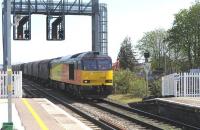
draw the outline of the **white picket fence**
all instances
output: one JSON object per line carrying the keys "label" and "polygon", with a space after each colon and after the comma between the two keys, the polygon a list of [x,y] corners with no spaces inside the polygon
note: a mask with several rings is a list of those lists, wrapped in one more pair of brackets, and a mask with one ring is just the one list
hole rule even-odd
{"label": "white picket fence", "polygon": [[[12,95],[13,98],[21,98],[22,96],[22,72],[20,71],[15,71],[17,72],[13,72],[12,77],[12,81],[11,83],[13,88]],[[0,71],[0,98],[7,98],[8,94],[6,93],[8,92],[7,89],[8,82],[7,81],[7,76],[8,76],[7,72],[3,71]]]}
{"label": "white picket fence", "polygon": [[200,97],[200,73],[178,73],[180,74],[175,73],[173,74],[162,77],[162,95],[165,96],[185,97]]}

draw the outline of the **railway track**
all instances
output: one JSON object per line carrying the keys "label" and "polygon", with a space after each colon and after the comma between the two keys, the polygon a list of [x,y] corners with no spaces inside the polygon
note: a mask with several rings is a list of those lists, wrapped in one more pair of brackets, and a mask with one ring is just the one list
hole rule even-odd
{"label": "railway track", "polygon": [[177,127],[178,128],[192,130],[200,130],[200,128],[198,127],[193,126],[188,124],[186,124],[182,122],[174,120],[161,116],[147,112],[143,111],[138,109],[132,108],[128,106],[117,103],[108,99],[101,99],[103,100],[99,100],[99,105],[101,108],[105,106],[107,106],[107,107],[104,108],[106,109],[108,107],[108,108],[112,108],[113,109],[117,108],[126,112],[130,114],[132,114],[136,113],[142,116],[143,116],[157,120],[159,120],[161,124],[162,122],[166,124],[167,123],[171,124]]}
{"label": "railway track", "polygon": [[[63,104],[62,108],[64,109],[69,108],[74,112],[79,114],[81,116],[77,117],[76,115],[77,119],[81,117],[86,119],[90,122],[96,126],[99,126],[95,129],[99,129],[112,130],[123,130],[144,129],[155,129],[159,130],[164,129],[174,129],[172,130],[179,129],[196,129],[195,127],[183,125],[184,126],[177,125],[177,123],[173,123],[172,121],[167,121],[162,118],[157,117],[159,116],[154,115],[144,112],[126,107],[106,100],[90,101],[83,101],[83,100],[78,102],[76,101],[71,101],[67,99],[67,97],[59,92],[57,94],[55,91],[51,92],[50,91],[46,92],[47,88],[43,88],[39,85],[31,81],[26,80],[24,81],[29,82],[29,86],[31,86],[30,92],[32,90],[35,94],[39,96],[43,95],[43,97],[48,97],[55,102],[55,101]],[[28,92],[29,90],[24,89]],[[84,122],[81,118],[80,120]],[[41,92],[36,92],[39,91]]]}
{"label": "railway track", "polygon": [[105,100],[100,100],[93,102],[95,103],[89,103],[94,106],[96,106],[95,107],[119,116],[120,117],[122,117],[133,122],[137,122],[137,123],[147,127],[147,128],[154,129],[164,129],[168,130],[171,129],[176,130],[180,129],[195,130],[199,130],[200,128],[195,127],[178,121],[171,120],[167,118],[156,115],[146,112],[136,109],[130,108],[130,107],[106,100],[104,99]]}
{"label": "railway track", "polygon": [[161,130],[165,129],[166,130],[172,129],[174,130],[179,129],[181,128],[176,128],[176,127],[169,124],[165,124],[158,120],[157,120],[143,116],[140,115],[136,113],[129,112],[123,109],[121,109],[117,107],[115,107],[105,103],[89,103],[96,108],[100,109],[104,111],[112,114],[116,116],[117,117],[121,117],[117,120],[122,119],[129,121],[130,122],[126,122],[126,126],[128,127],[127,129],[131,130],[131,128],[129,128],[132,123],[136,123],[140,125],[145,127],[146,128],[156,130]]}

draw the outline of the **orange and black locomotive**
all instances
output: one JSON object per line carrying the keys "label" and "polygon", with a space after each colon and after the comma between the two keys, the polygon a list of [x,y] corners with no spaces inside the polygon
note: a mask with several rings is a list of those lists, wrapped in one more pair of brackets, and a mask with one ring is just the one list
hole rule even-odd
{"label": "orange and black locomotive", "polygon": [[75,54],[75,55],[40,61],[16,65],[13,66],[13,70],[22,70],[25,76],[39,80],[42,82],[51,86],[58,87],[73,95],[83,97],[91,97],[98,98],[105,97],[110,94],[111,94],[113,86],[113,80],[112,61],[110,57],[105,55],[101,55],[97,52],[85,52],[83,53]]}

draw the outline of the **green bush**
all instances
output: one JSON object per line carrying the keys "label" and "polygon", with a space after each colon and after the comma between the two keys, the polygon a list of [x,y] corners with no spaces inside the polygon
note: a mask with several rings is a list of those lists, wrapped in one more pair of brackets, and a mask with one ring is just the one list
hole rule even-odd
{"label": "green bush", "polygon": [[152,96],[159,97],[161,96],[161,79],[157,79],[159,80],[154,80],[150,82],[149,87],[150,93]]}
{"label": "green bush", "polygon": [[114,72],[114,81],[115,93],[127,94],[131,86],[131,82],[129,82],[133,79],[133,75],[131,71],[127,70],[122,70]]}
{"label": "green bush", "polygon": [[146,95],[146,90],[148,94],[148,91],[146,89],[146,81],[142,78],[137,78],[133,81],[131,81],[132,83],[131,90],[130,88],[130,93],[134,95],[136,97],[145,97]]}
{"label": "green bush", "polygon": [[114,72],[114,87],[115,93],[120,94],[130,94],[136,97],[144,97],[146,94],[146,83],[144,79],[135,75],[134,73],[127,69],[125,70],[121,70]]}

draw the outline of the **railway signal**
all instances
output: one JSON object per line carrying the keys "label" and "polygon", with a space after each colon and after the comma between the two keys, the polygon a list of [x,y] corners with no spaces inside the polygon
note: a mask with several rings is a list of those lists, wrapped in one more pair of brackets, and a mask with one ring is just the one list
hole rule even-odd
{"label": "railway signal", "polygon": [[148,62],[148,59],[150,56],[149,52],[145,52],[144,55],[145,59],[145,63]]}
{"label": "railway signal", "polygon": [[47,40],[65,40],[65,17],[64,15],[60,16],[58,16],[48,15],[47,18],[46,22],[47,30],[46,29]]}
{"label": "railway signal", "polygon": [[13,17],[13,40],[31,40],[31,16],[29,15],[22,15],[14,14]]}

